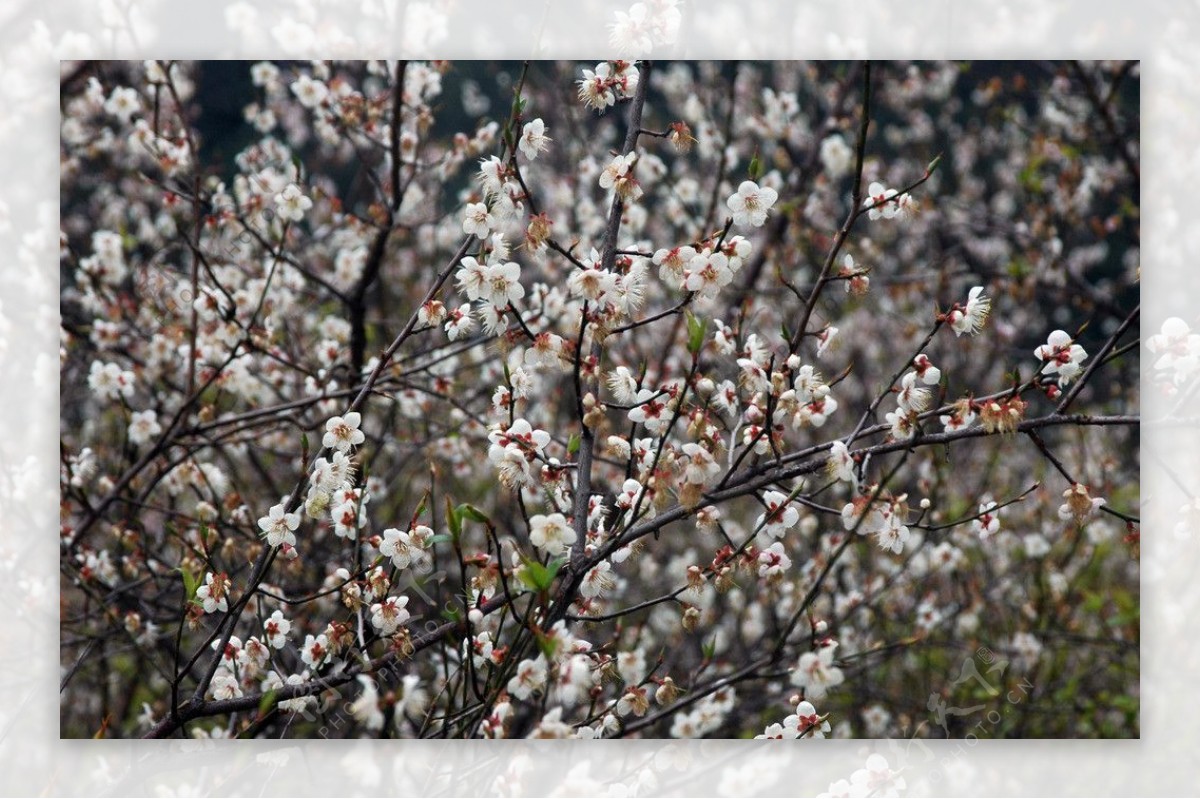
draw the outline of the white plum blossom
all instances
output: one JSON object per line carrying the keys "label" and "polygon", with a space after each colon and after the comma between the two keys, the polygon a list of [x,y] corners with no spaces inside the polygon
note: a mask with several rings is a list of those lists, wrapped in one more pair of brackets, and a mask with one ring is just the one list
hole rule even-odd
{"label": "white plum blossom", "polygon": [[759,530],[774,538],[781,538],[787,530],[792,528],[799,522],[799,512],[795,506],[788,501],[788,496],[782,492],[772,490],[764,492],[762,499],[767,511],[759,515],[753,528]]}
{"label": "white plum blossom", "polygon": [[393,527],[383,531],[380,546],[380,554],[391,559],[393,565],[399,569],[405,569],[410,567],[421,568],[429,562],[431,557],[427,550],[434,531],[426,525],[417,525],[406,532]]}
{"label": "white plum blossom", "polygon": [[814,652],[810,651],[802,654],[796,667],[791,673],[790,677],[792,684],[802,688],[806,699],[812,700],[822,698],[828,690],[843,683],[845,678],[841,669],[834,665],[834,652],[838,644],[831,641]]}
{"label": "white plum blossom", "polygon": [[234,673],[222,667],[213,676],[209,690],[213,698],[217,700],[226,700],[242,696],[243,693],[238,680]]}
{"label": "white plum blossom", "polygon": [[577,535],[562,513],[553,513],[548,515],[534,515],[529,519],[530,533],[530,542],[545,553],[553,557],[563,554],[567,548],[577,540]]}
{"label": "white plum blossom", "polygon": [[572,295],[591,302],[602,304],[607,302],[609,295],[615,291],[617,282],[616,275],[593,267],[575,270],[568,277],[567,286]]}
{"label": "white plum blossom", "polygon": [[645,301],[646,279],[647,269],[643,261],[638,261],[625,274],[616,277],[614,289],[610,293],[611,300],[619,312],[627,316],[632,314],[641,308]]}
{"label": "white plum blossom", "polygon": [[890,427],[890,434],[892,439],[898,441],[910,440],[916,434],[916,412],[906,410],[902,407],[894,411],[887,412],[884,419]]}
{"label": "white plum blossom", "polygon": [[132,413],[128,431],[129,441],[136,446],[145,446],[161,433],[162,429],[157,420],[157,413],[152,409]]}
{"label": "white plum blossom", "polygon": [[831,446],[827,467],[829,473],[834,479],[845,482],[850,483],[852,487],[856,487],[857,479],[854,460],[845,441],[835,441]]}
{"label": "white plum blossom", "polygon": [[861,536],[874,535],[880,548],[897,554],[901,553],[910,537],[910,531],[905,522],[906,507],[903,501],[906,495],[884,500],[870,501],[870,494],[860,494],[856,499],[844,506],[842,510],[843,527],[847,530],[855,530]]}
{"label": "white plum blossom", "polygon": [[504,192],[505,180],[505,167],[498,157],[493,156],[479,161],[479,171],[476,177],[481,185],[481,189],[485,199],[502,196]]}
{"label": "white plum blossom", "polygon": [[292,92],[303,106],[310,109],[318,106],[329,96],[329,88],[323,81],[313,80],[308,74],[302,74],[290,87]]}
{"label": "white plum blossom", "polygon": [[825,171],[831,178],[836,179],[847,173],[853,165],[854,153],[841,135],[834,134],[822,139],[819,154]]}
{"label": "white plum blossom", "polygon": [[360,428],[361,420],[361,415],[358,411],[347,412],[344,416],[335,416],[327,420],[322,441],[322,446],[328,449],[335,449],[342,453],[347,452],[365,441],[365,435]]}
{"label": "white plum blossom", "polygon": [[369,731],[376,731],[381,730],[385,722],[385,717],[380,707],[378,688],[373,680],[365,675],[358,675],[356,679],[361,688],[360,694],[349,706],[349,711],[356,721]]}
{"label": "white plum blossom", "polygon": [[662,435],[670,421],[673,414],[667,402],[661,402],[662,393],[653,391],[649,389],[641,389],[635,398],[635,406],[628,413],[628,418],[633,422],[644,425],[649,432],[655,435]]}
{"label": "white plum blossom", "polygon": [[649,707],[649,699],[647,689],[640,686],[627,685],[616,706],[617,715],[624,716],[632,715],[642,717]]}
{"label": "white plum blossom", "polygon": [[196,589],[196,599],[202,606],[205,613],[224,612],[228,611],[227,595],[230,584],[228,576],[223,573],[216,575],[208,571],[205,578],[205,583]]}
{"label": "white plum blossom", "polygon": [[308,633],[301,649],[301,660],[311,669],[318,669],[331,655],[328,637],[323,633],[315,636]]}
{"label": "white plum blossom", "polygon": [[677,290],[684,288],[685,269],[698,252],[692,247],[686,245],[669,249],[663,248],[655,251],[651,260],[654,265],[658,266],[658,274],[660,279],[670,287]]}
{"label": "white plum blossom", "polygon": [[372,626],[376,628],[382,636],[390,636],[411,617],[406,609],[409,599],[406,595],[399,597],[388,597],[384,601],[372,605],[370,609]]}
{"label": "white plum blossom", "polygon": [[687,461],[682,478],[684,482],[696,485],[703,485],[718,474],[721,469],[720,464],[716,462],[711,451],[692,441],[682,446],[682,452]]}
{"label": "white plum blossom", "polygon": [[600,174],[599,183],[601,188],[612,190],[625,199],[637,199],[642,195],[642,190],[633,174],[633,169],[638,153],[634,152],[626,155],[616,155]]}
{"label": "white plum blossom", "polygon": [[778,198],[778,193],[772,188],[765,186],[761,187],[753,181],[745,180],[739,186],[737,192],[727,198],[726,203],[731,213],[734,224],[743,227],[747,226],[760,227],[765,223],[768,213]]}
{"label": "white plum blossom", "polygon": [[897,402],[900,409],[907,412],[920,413],[928,408],[931,398],[931,392],[926,388],[917,385],[918,373],[914,371],[905,373],[901,380],[901,386],[897,395]]}
{"label": "white plum blossom", "polygon": [[1083,347],[1075,343],[1069,334],[1062,330],[1055,330],[1049,334],[1047,343],[1036,348],[1034,355],[1044,362],[1042,373],[1048,375],[1057,375],[1059,384],[1065,386],[1082,372],[1082,362],[1089,356]]}
{"label": "white plum blossom", "polygon": [[628,405],[634,402],[637,391],[637,380],[629,368],[625,366],[617,366],[609,375],[606,382],[609,388],[617,402]]}
{"label": "white plum blossom", "polygon": [[1013,662],[1015,667],[1024,670],[1031,670],[1039,659],[1043,648],[1041,641],[1031,633],[1024,631],[1019,631],[1012,636],[1011,647],[1014,654]]}
{"label": "white plum blossom", "polygon": [[848,788],[847,796],[897,797],[906,787],[906,780],[901,776],[899,771],[892,770],[883,756],[876,753],[868,757],[864,768],[852,772]]}
{"label": "white plum blossom", "polygon": [[524,659],[518,665],[515,673],[506,686],[509,693],[518,700],[525,700],[545,686],[547,678],[547,663],[544,655],[540,655],[535,659]]}
{"label": "white plum blossom", "polygon": [[[237,636],[231,636],[222,654],[222,665],[229,664],[230,668],[235,662],[241,670],[241,675],[247,679],[257,677],[269,662],[271,654],[267,645],[256,636],[250,636],[243,647]],[[215,652],[218,648],[219,641],[214,641],[212,647]]]}
{"label": "white plum blossom", "polygon": [[129,87],[115,87],[104,105],[104,110],[109,114],[116,117],[123,123],[128,124],[133,115],[141,110],[141,100],[136,90]]}
{"label": "white plum blossom", "polygon": [[610,65],[606,62],[598,64],[595,71],[586,69],[582,71],[583,77],[578,83],[578,96],[585,106],[594,110],[601,111],[614,104],[617,98],[610,79]]}
{"label": "white plum blossom", "polygon": [[628,61],[600,62],[594,70],[582,69],[583,78],[578,81],[578,97],[586,107],[601,111],[612,105],[619,99],[625,99],[631,96],[636,89],[640,79],[639,71],[633,63]]}
{"label": "white plum blossom", "polygon": [[915,357],[913,361],[913,367],[923,383],[928,386],[937,385],[940,381],[941,377],[941,373],[940,369],[933,365],[928,356],[923,353]]}
{"label": "white plum blossom", "polygon": [[637,507],[639,515],[644,514],[651,516],[655,515],[654,503],[648,499],[653,495],[638,480],[631,478],[625,480],[616,498],[616,504],[618,508],[631,511]]}
{"label": "white plum blossom", "polygon": [[794,726],[788,728],[784,725],[776,722],[767,726],[763,733],[755,736],[755,740],[791,740],[800,737]]}
{"label": "white plum blossom", "polygon": [[972,335],[978,334],[984,325],[990,312],[991,300],[982,294],[983,286],[976,286],[969,290],[967,303],[961,306],[956,304],[946,316],[957,337],[965,333]]}
{"label": "white plum blossom", "polygon": [[93,361],[90,368],[88,381],[89,387],[98,399],[108,401],[115,400],[119,397],[127,399],[133,396],[135,384],[135,377],[132,371],[124,370],[116,363],[105,363],[98,361]]}
{"label": "white plum blossom", "polygon": [[1076,482],[1062,493],[1066,502],[1058,509],[1058,517],[1065,521],[1072,521],[1077,524],[1081,524],[1095,514],[1106,502],[1105,498],[1091,497],[1088,486]]}
{"label": "white plum blossom", "polygon": [[319,458],[315,461],[313,471],[310,476],[310,483],[320,491],[331,492],[341,487],[353,478],[355,471],[353,460],[344,452],[338,450],[333,452],[331,458],[327,459],[323,457]]}
{"label": "white plum blossom", "polygon": [[1026,557],[1034,559],[1043,557],[1051,551],[1051,546],[1047,539],[1039,533],[1031,533],[1022,536],[1022,544]]}
{"label": "white plum blossom", "polygon": [[285,513],[285,506],[281,503],[274,506],[270,509],[268,515],[260,518],[257,523],[269,546],[273,547],[288,546],[294,546],[296,542],[294,533],[300,522],[300,515],[296,513]]}
{"label": "white plum blossom", "polygon": [[615,10],[615,20],[610,26],[609,42],[621,56],[644,56],[652,52],[654,44],[669,45],[675,42],[682,16],[676,5],[679,0],[650,0],[650,2],[635,2],[627,11]]}
{"label": "white plum blossom", "polygon": [[979,505],[979,516],[973,522],[973,530],[982,539],[986,539],[997,532],[1000,526],[999,515],[996,501],[986,500]]}
{"label": "white plum blossom", "polygon": [[803,738],[824,739],[831,728],[828,720],[820,716],[811,702],[804,700],[797,704],[795,713],[788,715],[782,723],[774,723],[766,727],[763,733],[754,737],[760,740],[792,740]]}
{"label": "white plum blossom", "polygon": [[784,726],[796,729],[799,737],[805,737],[817,739],[823,739],[832,729],[827,719],[821,717],[812,703],[807,700],[802,700],[797,704],[795,713],[785,718]]}
{"label": "white plum blossom", "polygon": [[586,573],[580,585],[580,592],[582,596],[589,599],[603,596],[615,587],[616,581],[612,574],[612,567],[610,561],[601,561]]}
{"label": "white plum blossom", "polygon": [[888,188],[879,182],[871,182],[868,187],[867,195],[862,202],[867,211],[869,219],[873,221],[881,218],[886,219],[891,219],[895,217],[897,212],[897,206],[894,200],[897,194],[896,190]]}
{"label": "white plum blossom", "polygon": [[786,553],[782,542],[776,541],[766,549],[759,552],[757,559],[758,569],[757,573],[760,578],[770,579],[780,577],[788,572],[792,566],[792,562]]}
{"label": "white plum blossom", "polygon": [[975,410],[971,407],[969,403],[964,403],[960,406],[956,405],[950,414],[939,414],[939,422],[943,425],[946,432],[954,432],[969,428],[975,421],[977,417]]}
{"label": "white plum blossom", "polygon": [[1146,343],[1147,348],[1156,358],[1153,365],[1156,371],[1169,373],[1173,381],[1177,384],[1183,383],[1200,369],[1200,334],[1193,333],[1185,321],[1177,317],[1171,317],[1163,322],[1160,332],[1150,336]]}
{"label": "white plum blossom", "polygon": [[882,507],[883,503],[879,502],[868,503],[869,496],[859,495],[856,499],[843,507],[841,515],[844,528],[849,531],[857,529],[859,535],[868,535],[876,533],[886,524],[886,517]]}
{"label": "white plum blossom", "polygon": [[302,220],[305,214],[313,205],[312,200],[304,194],[296,184],[292,183],[285,187],[281,193],[275,195],[274,200],[280,216],[285,220],[296,222]]}
{"label": "white plum blossom", "polygon": [[444,327],[449,339],[454,341],[470,334],[474,328],[475,323],[470,304],[464,304],[447,314],[447,320]]}
{"label": "white plum blossom", "polygon": [[[303,713],[316,703],[317,699],[312,695],[303,695],[295,698],[280,701],[279,706],[281,710],[294,713]],[[291,687],[303,685],[308,682],[308,670],[302,673],[289,675],[285,680],[270,687],[266,684],[262,685],[264,691],[281,688],[285,686]],[[275,676],[275,680],[278,681],[278,676],[274,671],[270,673]]]}
{"label": "white plum blossom", "polygon": [[550,435],[545,431],[533,428],[528,421],[522,418],[513,421],[513,425],[503,432],[496,430],[489,434],[491,445],[489,449],[489,458],[493,463],[497,463],[506,449],[513,449],[524,454],[530,459],[542,456],[545,448],[550,442]]}
{"label": "white plum blossom", "polygon": [[474,257],[464,257],[461,262],[461,267],[455,275],[461,292],[471,301],[482,301],[503,308],[513,301],[525,297],[525,291],[520,282],[521,272],[519,264],[512,262],[498,262],[490,264],[480,264]]}
{"label": "white plum blossom", "polygon": [[523,125],[522,134],[518,142],[518,147],[528,160],[535,160],[539,154],[546,150],[551,139],[545,135],[546,126],[542,118],[537,118]]}
{"label": "white plum blossom", "polygon": [[418,312],[418,322],[423,326],[435,327],[443,323],[447,314],[447,309],[442,301],[432,300],[421,306]]}
{"label": "white plum blossom", "polygon": [[496,225],[496,221],[485,203],[478,203],[469,203],[464,210],[462,228],[464,234],[477,236],[485,239]]}
{"label": "white plum blossom", "polygon": [[706,249],[692,258],[685,269],[685,288],[703,298],[714,298],[721,289],[732,281],[733,273],[729,266],[729,260],[723,252],[714,252]]}
{"label": "white plum blossom", "polygon": [[287,638],[292,626],[291,620],[284,618],[282,610],[275,610],[272,614],[264,623],[264,636],[267,642],[272,648],[281,649],[287,644]]}
{"label": "white plum blossom", "polygon": [[275,65],[267,61],[260,61],[251,66],[250,72],[252,84],[257,87],[272,87],[278,79],[280,72],[279,68]]}
{"label": "white plum blossom", "polygon": [[910,529],[904,524],[898,513],[893,512],[886,515],[886,523],[876,532],[876,540],[881,549],[897,554],[901,554],[910,537]]}
{"label": "white plum blossom", "polygon": [[525,296],[525,291],[520,282],[521,272],[520,267],[516,262],[493,263],[486,267],[485,279],[486,283],[486,293],[481,291],[481,298],[495,306],[502,307]]}

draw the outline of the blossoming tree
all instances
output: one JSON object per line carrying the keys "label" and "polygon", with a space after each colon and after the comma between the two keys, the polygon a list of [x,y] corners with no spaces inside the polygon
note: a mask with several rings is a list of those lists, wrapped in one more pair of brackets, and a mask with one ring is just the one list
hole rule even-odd
{"label": "blossoming tree", "polygon": [[[956,736],[1008,702],[1000,735],[1137,735],[1137,64],[635,63],[493,65],[372,61],[226,65],[168,62],[65,64],[62,91],[62,731],[65,736],[736,737]],[[233,103],[244,123],[230,126],[212,109]]]}

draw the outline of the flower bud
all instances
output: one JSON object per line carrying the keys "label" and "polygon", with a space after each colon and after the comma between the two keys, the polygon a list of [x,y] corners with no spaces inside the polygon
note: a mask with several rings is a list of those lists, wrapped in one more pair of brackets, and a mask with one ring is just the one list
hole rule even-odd
{"label": "flower bud", "polygon": [[690,127],[684,121],[677,121],[669,124],[669,130],[668,139],[677,152],[681,154],[685,154],[689,152],[697,141],[692,135]]}
{"label": "flower bud", "polygon": [[669,704],[675,700],[679,693],[678,687],[670,676],[666,676],[663,680],[655,692],[655,701],[660,705],[665,705]]}

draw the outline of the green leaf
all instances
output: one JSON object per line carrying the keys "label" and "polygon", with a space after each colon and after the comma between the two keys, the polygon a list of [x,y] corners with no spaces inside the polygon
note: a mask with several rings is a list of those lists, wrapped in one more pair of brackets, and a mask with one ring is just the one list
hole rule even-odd
{"label": "green leaf", "polygon": [[559,559],[545,565],[531,559],[526,559],[523,568],[520,573],[521,580],[534,590],[544,592],[549,590],[562,566],[566,563],[566,559]]}
{"label": "green leaf", "polygon": [[1043,183],[1038,174],[1039,170],[1046,158],[1039,155],[1032,155],[1026,166],[1019,172],[1018,179],[1023,188],[1027,191],[1033,193],[1041,193],[1043,189]]}
{"label": "green leaf", "polygon": [[762,174],[762,163],[759,157],[759,154],[757,148],[749,164],[748,169],[749,179],[756,182]]}
{"label": "green leaf", "polygon": [[575,454],[580,450],[581,440],[579,433],[572,433],[569,439],[567,447],[568,454]]}
{"label": "green leaf", "polygon": [[523,568],[519,571],[519,576],[522,581],[532,589],[537,590],[544,590],[549,581],[546,578],[548,571],[542,564],[532,560],[525,560]]}
{"label": "green leaf", "polygon": [[1013,259],[1006,267],[1006,272],[1008,276],[1014,279],[1019,280],[1023,279],[1033,272],[1028,263],[1018,256]]}
{"label": "green leaf", "polygon": [[453,505],[449,496],[445,496],[445,501],[447,522],[453,539],[457,540],[461,534],[461,519]]}
{"label": "green leaf", "polygon": [[688,311],[686,314],[688,333],[688,351],[694,355],[698,354],[703,347],[706,327],[705,322]]}
{"label": "green leaf", "polygon": [[465,518],[479,523],[486,524],[490,524],[490,518],[484,513],[474,506],[468,503],[462,503],[456,509],[456,513],[459,517],[461,526],[461,519]]}
{"label": "green leaf", "polygon": [[264,693],[264,694],[258,705],[258,712],[260,716],[263,715],[274,705],[277,692],[276,689],[270,689]]}
{"label": "green leaf", "polygon": [[430,500],[430,491],[427,489],[424,493],[413,515],[415,519],[418,518],[424,514],[427,509],[429,498]]}
{"label": "green leaf", "polygon": [[191,601],[195,596],[199,581],[197,576],[179,566],[178,570],[181,573],[184,583],[187,600]]}
{"label": "green leaf", "polygon": [[926,176],[932,175],[936,170],[940,164],[942,156],[943,155],[939,154],[928,165],[926,171]]}
{"label": "green leaf", "polygon": [[538,633],[535,638],[538,648],[548,661],[553,661],[559,644],[558,638]]}

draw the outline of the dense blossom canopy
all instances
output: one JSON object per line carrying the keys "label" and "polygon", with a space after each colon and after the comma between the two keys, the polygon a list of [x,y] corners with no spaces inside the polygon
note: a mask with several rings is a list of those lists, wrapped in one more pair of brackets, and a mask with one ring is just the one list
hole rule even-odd
{"label": "dense blossom canopy", "polygon": [[[764,738],[960,736],[1008,702],[990,736],[1136,736],[1138,712],[1137,268],[1139,259],[1136,64],[686,63],[617,60],[594,63],[301,62],[252,64],[94,62],[62,87],[62,733],[72,736],[729,737]],[[1160,371],[1196,372],[1199,337],[1175,319],[1148,343]],[[891,790],[904,780],[875,759],[844,790]],[[620,42],[634,49],[650,25],[638,6],[619,20]],[[214,110],[236,103],[245,124],[226,126]]]}

